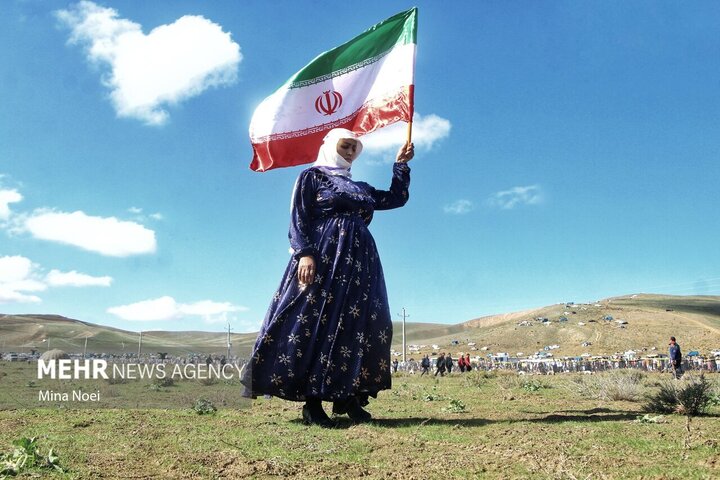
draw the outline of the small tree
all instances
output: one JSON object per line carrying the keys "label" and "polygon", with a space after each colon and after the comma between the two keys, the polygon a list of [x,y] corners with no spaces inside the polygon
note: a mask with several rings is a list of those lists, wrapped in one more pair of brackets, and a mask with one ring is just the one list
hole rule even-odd
{"label": "small tree", "polygon": [[660,390],[654,394],[648,395],[648,401],[645,406],[645,410],[649,412],[672,413],[677,413],[689,416],[695,416],[703,414],[713,402],[712,387],[703,374],[699,376],[687,376],[684,382],[679,384],[677,382],[667,381],[660,385]]}

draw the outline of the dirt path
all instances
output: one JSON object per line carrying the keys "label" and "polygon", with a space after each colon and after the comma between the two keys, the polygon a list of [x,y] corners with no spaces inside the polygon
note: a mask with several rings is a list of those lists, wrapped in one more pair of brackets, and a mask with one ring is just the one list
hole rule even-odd
{"label": "dirt path", "polygon": [[720,336],[720,329],[711,326],[706,323],[700,321],[685,314],[681,314],[676,312],[673,312],[676,316],[684,319],[696,325],[711,331],[716,334]]}

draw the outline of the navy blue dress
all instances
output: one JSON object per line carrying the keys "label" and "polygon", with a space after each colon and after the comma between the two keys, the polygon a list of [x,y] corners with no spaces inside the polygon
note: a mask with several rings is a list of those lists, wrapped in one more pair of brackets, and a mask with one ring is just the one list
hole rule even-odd
{"label": "navy blue dress", "polygon": [[[377,392],[391,387],[390,348],[392,337],[392,324],[383,272],[374,240],[368,228],[374,211],[401,207],[407,202],[411,168],[405,163],[394,163],[390,191],[377,190],[368,184],[329,174],[324,167],[310,167],[301,173],[295,188],[289,238],[294,253],[268,311],[258,336],[244,381],[250,396],[268,394],[289,400],[301,401],[307,398],[317,398],[328,401],[345,399],[351,396],[376,396]],[[307,255],[314,255],[316,266],[314,282],[308,285],[300,285],[297,276],[299,259]]]}

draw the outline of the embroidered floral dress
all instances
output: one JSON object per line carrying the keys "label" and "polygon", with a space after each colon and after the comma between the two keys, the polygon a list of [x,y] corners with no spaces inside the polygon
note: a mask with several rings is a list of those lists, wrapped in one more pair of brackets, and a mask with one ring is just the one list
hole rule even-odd
{"label": "embroidered floral dress", "polygon": [[[404,205],[408,199],[410,168],[406,163],[395,163],[390,191],[377,190],[368,184],[332,174],[323,167],[311,167],[301,173],[295,188],[289,236],[294,253],[268,311],[258,336],[244,383],[252,396],[268,394],[290,400],[304,400],[308,397],[326,400],[340,400],[352,396],[376,396],[377,392],[391,387],[390,358],[392,326],[383,271],[373,237],[367,227],[375,211],[396,208]],[[299,258],[307,255],[314,255],[316,266],[314,282],[308,285],[299,284],[297,275]]]}

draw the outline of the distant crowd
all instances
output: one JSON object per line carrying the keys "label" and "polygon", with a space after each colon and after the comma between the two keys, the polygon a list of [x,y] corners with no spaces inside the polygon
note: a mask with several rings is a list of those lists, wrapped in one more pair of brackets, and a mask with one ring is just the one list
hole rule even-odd
{"label": "distant crowd", "polygon": [[432,369],[435,376],[442,376],[452,373],[453,369],[460,373],[469,372],[480,367],[478,363],[471,361],[470,354],[460,355],[457,360],[453,359],[451,353],[445,354],[443,351],[439,356],[431,360],[429,355],[425,355],[418,364],[413,358],[406,362],[400,362],[396,359],[392,362],[393,370],[395,373],[399,370],[414,373],[419,370],[421,376],[426,374],[430,375]]}
{"label": "distant crowd", "polygon": [[[625,359],[592,358],[582,359],[519,359],[507,361],[500,361],[488,359],[478,359],[471,361],[468,353],[456,360],[449,354],[441,353],[436,357],[432,359],[426,354],[419,362],[412,358],[405,362],[394,360],[392,370],[405,372],[412,374],[442,376],[454,372],[462,373],[477,370],[514,370],[520,372],[538,374],[553,374],[577,372],[598,372],[610,370],[631,368],[646,371],[668,371],[672,369],[671,361],[667,358],[649,358],[633,360]],[[684,357],[682,361],[682,369],[711,372],[720,372],[720,358]]]}
{"label": "distant crowd", "polygon": [[[537,359],[523,358],[498,359],[490,356],[486,358],[476,357],[472,359],[469,353],[459,355],[457,359],[452,357],[452,353],[440,352],[438,356],[425,354],[419,361],[412,358],[405,362],[394,358],[391,364],[392,372],[405,372],[409,374],[430,375],[442,377],[454,373],[460,374],[473,371],[508,370],[529,374],[589,373],[620,369],[633,369],[662,372],[671,371],[689,371],[720,372],[720,356],[680,356],[678,346],[676,346],[675,358],[666,357],[631,359],[619,357],[592,357],[546,358]],[[213,355],[194,353],[175,355],[148,352],[140,354],[127,354],[120,355],[88,353],[84,358],[103,358],[115,363],[148,363],[201,364],[221,366],[227,364],[242,366],[247,363],[248,359],[232,355],[228,358],[224,355]],[[40,357],[40,352],[35,351],[28,354],[0,354],[0,359],[8,361],[33,361]],[[70,358],[83,358],[82,354],[69,354]]]}

